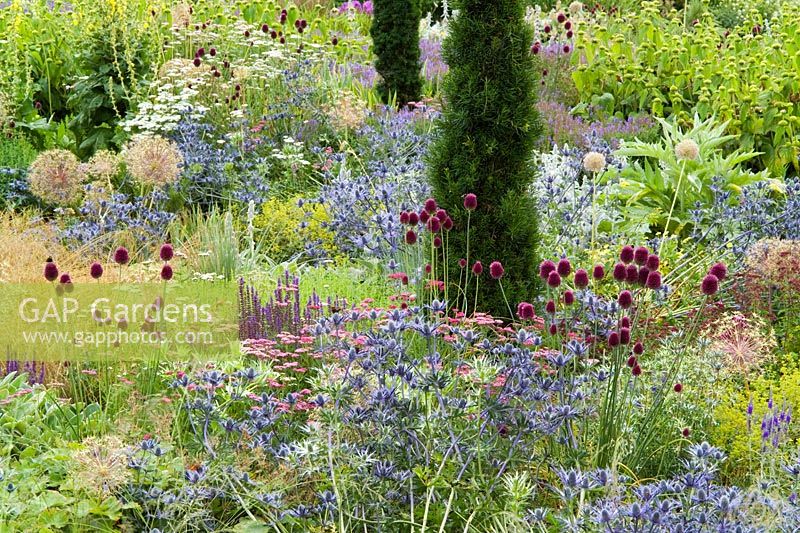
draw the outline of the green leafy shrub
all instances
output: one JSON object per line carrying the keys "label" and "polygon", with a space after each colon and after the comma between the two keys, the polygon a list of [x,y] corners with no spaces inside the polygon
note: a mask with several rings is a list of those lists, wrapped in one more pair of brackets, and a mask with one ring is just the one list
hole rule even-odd
{"label": "green leafy shrub", "polygon": [[800,171],[800,78],[796,75],[800,69],[800,7],[786,3],[778,17],[770,21],[768,32],[763,21],[756,15],[749,17],[733,31],[726,33],[707,12],[687,31],[680,16],[662,15],[657,2],[643,2],[640,10],[631,11],[622,18],[604,17],[576,32],[574,80],[582,102],[607,93],[613,97],[614,112],[626,115],[647,110],[658,117],[674,117],[679,123],[689,123],[694,113],[704,119],[714,116],[727,123],[726,133],[740,135],[738,146],[743,150],[762,152],[752,163],[782,177],[790,164],[796,172]]}
{"label": "green leafy shrub", "polygon": [[[283,200],[273,198],[263,204],[261,213],[255,217],[253,224],[255,231],[254,239],[260,244],[261,251],[272,260],[279,261],[287,260],[302,253],[307,243],[317,243],[332,256],[337,255],[337,248],[333,238],[333,234],[323,226],[329,218],[321,205],[315,205],[302,208],[298,206],[299,197]],[[306,216],[306,209],[312,209],[311,216]]]}
{"label": "green leafy shrub", "polygon": [[420,9],[418,0],[375,0],[372,26],[370,30],[376,58],[375,68],[382,78],[379,88],[381,95],[385,102],[390,102],[394,96],[397,104],[402,105],[419,99],[421,92],[419,32]]}
{"label": "green leafy shrub", "polygon": [[[524,4],[518,0],[501,0],[489,3],[478,0],[462,0],[453,5],[460,13],[451,23],[450,34],[443,45],[443,56],[451,69],[444,83],[445,106],[437,140],[431,152],[431,178],[436,198],[453,218],[456,230],[449,234],[449,257],[481,261],[487,265],[496,259],[504,265],[506,273],[503,282],[509,302],[520,302],[530,297],[536,276],[536,221],[532,201],[526,193],[533,176],[530,157],[542,127],[535,107],[536,73],[529,49],[532,35],[524,20]],[[504,299],[494,284],[484,283],[480,299],[486,310],[504,317],[508,312]],[[467,240],[468,214],[461,204],[468,193],[477,195],[477,210],[471,218],[470,236]],[[450,279],[459,280],[457,259],[449,262],[452,269]]]}
{"label": "green leafy shrub", "polygon": [[[744,152],[738,149],[725,153],[722,148],[736,139],[735,135],[722,135],[728,124],[715,124],[712,118],[702,122],[695,116],[693,126],[689,131],[684,132],[676,125],[659,118],[663,131],[663,138],[660,142],[625,141],[615,155],[633,158],[632,164],[622,171],[616,193],[626,204],[626,213],[629,218],[640,217],[647,220],[651,227],[676,233],[684,231],[689,223],[689,209],[695,209],[698,202],[702,205],[711,205],[714,200],[713,185],[738,194],[744,186],[766,178],[766,171],[757,174],[743,168],[743,164],[758,156],[753,152]],[[694,142],[698,149],[697,157],[692,159],[682,158],[680,152],[681,144],[685,139]]]}

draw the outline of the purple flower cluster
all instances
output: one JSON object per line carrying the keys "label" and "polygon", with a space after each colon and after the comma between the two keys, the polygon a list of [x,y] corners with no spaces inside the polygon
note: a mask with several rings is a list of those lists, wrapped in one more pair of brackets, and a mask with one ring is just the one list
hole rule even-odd
{"label": "purple flower cluster", "polygon": [[2,372],[2,376],[6,376],[14,372],[27,374],[28,384],[44,384],[46,365],[43,363],[38,363],[34,361],[25,361],[20,364],[22,362],[15,360],[7,360]]}
{"label": "purple flower cluster", "polygon": [[[426,179],[424,160],[430,140],[430,134],[417,132],[419,125],[429,125],[430,112],[406,111],[398,112],[386,110],[360,131],[353,143],[364,163],[365,173],[356,173],[347,168],[343,155],[334,154],[330,158],[335,167],[326,173],[326,179],[317,197],[306,202],[323,205],[330,218],[324,225],[336,236],[335,240],[343,252],[356,256],[365,254],[389,260],[396,258],[403,240],[404,232],[396,214],[418,204],[429,195],[430,189]],[[319,256],[322,250],[309,250],[310,255]]]}
{"label": "purple flower cluster", "polygon": [[370,15],[373,13],[373,2],[369,0],[362,1],[358,0],[349,0],[351,1],[346,1],[339,6],[338,11],[341,14],[353,12]]}
{"label": "purple flower cluster", "polygon": [[301,300],[299,288],[300,277],[291,275],[287,269],[282,278],[277,279],[277,286],[270,296],[268,301],[264,301],[255,288],[241,279],[239,283],[239,336],[241,340],[252,339],[269,339],[280,333],[285,332],[297,335],[307,325],[320,318],[327,309],[346,309],[348,305],[346,301],[337,297],[333,299],[329,297],[325,303],[314,290],[305,305],[301,305]]}

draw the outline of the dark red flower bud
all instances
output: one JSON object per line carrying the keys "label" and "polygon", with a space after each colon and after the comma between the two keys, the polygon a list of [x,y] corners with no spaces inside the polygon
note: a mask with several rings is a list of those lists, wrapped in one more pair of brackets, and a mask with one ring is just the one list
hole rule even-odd
{"label": "dark red flower bud", "polygon": [[618,296],[618,302],[620,306],[624,309],[628,309],[632,304],[633,299],[631,292],[627,290],[623,290]]}
{"label": "dark red flower bud", "polygon": [[549,273],[547,280],[547,284],[552,288],[556,288],[560,286],[562,280],[560,275],[557,272],[553,271]]}
{"label": "dark red flower bud", "polygon": [[504,274],[504,269],[502,265],[499,261],[495,261],[490,264],[489,270],[490,276],[494,279],[499,280]]}
{"label": "dark red flower bud", "polygon": [[483,271],[483,267],[481,262],[480,261],[476,261],[473,265],[471,271],[472,269],[473,274],[477,275],[481,275]]}
{"label": "dark red flower bud", "polygon": [[550,314],[554,314],[556,310],[555,302],[553,300],[549,300],[546,304],[545,307],[545,311]]}
{"label": "dark red flower bud", "polygon": [[557,270],[558,274],[564,277],[568,276],[571,272],[571,264],[569,260],[563,257],[557,264]]}
{"label": "dark red flower bud", "polygon": [[44,276],[47,281],[52,282],[58,278],[59,274],[58,269],[55,263],[51,261],[45,262],[44,271]]}
{"label": "dark red flower bud", "polygon": [[640,285],[644,286],[646,285],[647,277],[649,276],[650,270],[645,266],[643,266],[639,268],[638,273],[638,280],[637,280]]}
{"label": "dark red flower bud", "polygon": [[593,278],[596,280],[600,280],[604,278],[605,273],[604,266],[600,264],[598,264],[594,266],[593,271]]}
{"label": "dark red flower bud", "polygon": [[409,229],[406,233],[405,238],[405,242],[410,245],[416,244],[417,240],[417,235],[414,231],[414,230]]}
{"label": "dark red flower bud", "polygon": [[716,276],[720,282],[727,277],[727,267],[722,263],[717,263],[713,265],[709,271],[709,274]]}
{"label": "dark red flower bud", "polygon": [[409,214],[407,211],[403,211],[403,213],[402,211],[399,218],[400,222],[400,223],[405,225],[409,223]]}
{"label": "dark red flower bud", "polygon": [[126,248],[120,247],[115,250],[113,259],[116,264],[123,265],[129,263],[129,254]]}
{"label": "dark red flower bud", "polygon": [[546,280],[551,272],[556,271],[556,264],[549,260],[545,260],[540,263],[539,272],[540,277],[544,280]]}
{"label": "dark red flower bud", "polygon": [[171,244],[166,243],[161,246],[160,251],[160,258],[164,261],[170,261],[174,256],[174,250]]}
{"label": "dark red flower bud", "polygon": [[638,269],[635,264],[629,264],[626,268],[626,282],[630,283],[634,283],[638,281]]}
{"label": "dark red flower bud", "polygon": [[637,355],[642,355],[644,351],[644,348],[642,342],[638,342],[634,344],[633,352]]}
{"label": "dark red flower bud", "polygon": [[571,305],[574,303],[575,299],[574,294],[571,290],[567,290],[564,294],[564,303],[567,305]]}
{"label": "dark red flower bud", "polygon": [[626,277],[626,266],[622,263],[617,263],[614,267],[613,273],[613,277],[616,281],[621,282],[625,281]]}
{"label": "dark red flower bud", "polygon": [[649,273],[646,284],[647,288],[649,288],[653,290],[657,290],[661,287],[662,283],[662,279],[660,271],[654,271]]}
{"label": "dark red flower bud", "polygon": [[587,271],[583,269],[578,269],[575,274],[574,279],[574,283],[577,288],[586,288],[589,284],[589,279]]}
{"label": "dark red flower bud", "polygon": [[634,251],[634,261],[640,266],[645,264],[649,255],[649,252],[647,248],[643,246],[638,246]]}
{"label": "dark red flower bud", "polygon": [[101,278],[103,273],[103,269],[102,265],[98,262],[94,262],[90,267],[90,275],[93,279],[97,279]]}
{"label": "dark red flower bud", "polygon": [[681,393],[683,389],[683,387],[682,383],[678,382],[679,383],[675,383],[673,388],[674,392],[679,393]]}
{"label": "dark red flower bud", "polygon": [[615,332],[617,331],[613,331],[609,334],[608,339],[608,343],[609,347],[614,348],[620,345],[620,338],[619,333]]}
{"label": "dark red flower bud", "polygon": [[660,259],[658,255],[654,254],[650,254],[647,259],[645,266],[651,271],[658,270],[660,266]]}
{"label": "dark red flower bud", "polygon": [[712,296],[718,291],[719,287],[719,278],[712,274],[707,274],[703,279],[701,283],[701,289],[702,293],[708,296]]}
{"label": "dark red flower bud", "polygon": [[168,264],[164,264],[161,271],[161,279],[165,281],[168,281],[172,279],[173,275],[173,271],[172,267]]}
{"label": "dark red flower bud", "polygon": [[631,245],[626,245],[621,248],[620,254],[620,259],[623,263],[627,264],[632,262],[634,258],[634,249]]}
{"label": "dark red flower bud", "polygon": [[464,198],[463,204],[466,210],[471,211],[477,209],[477,196],[472,193],[468,193]]}
{"label": "dark red flower bud", "polygon": [[424,209],[430,214],[432,214],[436,212],[438,207],[435,199],[433,198],[429,198],[425,201],[424,205]]}
{"label": "dark red flower bud", "polygon": [[635,377],[637,377],[641,375],[642,371],[641,367],[637,364],[632,368],[632,375]]}
{"label": "dark red flower bud", "polygon": [[409,224],[413,226],[416,226],[420,221],[419,214],[414,211],[412,211],[408,213]]}
{"label": "dark red flower bud", "polygon": [[637,363],[637,358],[634,356],[630,356],[627,361],[627,366],[631,368],[633,368]]}
{"label": "dark red flower bud", "polygon": [[624,327],[620,329],[620,343],[623,345],[627,345],[630,343],[631,339],[631,333],[629,328]]}

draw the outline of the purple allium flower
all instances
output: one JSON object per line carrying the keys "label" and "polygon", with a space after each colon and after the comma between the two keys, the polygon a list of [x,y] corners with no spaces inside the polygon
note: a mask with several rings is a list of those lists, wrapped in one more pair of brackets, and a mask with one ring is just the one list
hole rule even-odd
{"label": "purple allium flower", "polygon": [[631,326],[630,316],[623,316],[620,321],[620,327],[626,328],[630,328]]}
{"label": "purple allium flower", "polygon": [[682,432],[681,432],[684,437],[688,438],[690,435],[690,428],[686,427],[684,428],[683,428]]}
{"label": "purple allium flower", "polygon": [[469,211],[474,211],[477,207],[477,197],[474,193],[469,193],[465,196],[463,204],[465,209]]}
{"label": "purple allium flower", "polygon": [[616,281],[621,282],[626,281],[626,268],[625,264],[621,263],[617,263],[614,267],[613,272],[613,277]]}
{"label": "purple allium flower", "polygon": [[126,265],[129,261],[129,254],[127,249],[123,247],[120,247],[115,250],[113,258],[114,262],[120,265]]}
{"label": "purple allium flower", "polygon": [[201,60],[199,57],[195,57],[193,61],[193,63],[195,67],[199,67],[201,64]]}
{"label": "purple allium flower", "polygon": [[504,274],[504,269],[502,265],[499,261],[495,261],[490,264],[489,270],[490,276],[494,279],[499,280]]}
{"label": "purple allium flower", "polygon": [[438,218],[441,223],[445,223],[444,222],[448,217],[447,211],[441,208],[440,208],[436,211],[435,215],[437,219]]}
{"label": "purple allium flower", "polygon": [[399,218],[400,223],[405,225],[409,224],[409,213],[406,211],[402,211]]}
{"label": "purple allium flower", "polygon": [[60,276],[59,280],[59,284],[68,284],[72,283],[71,277],[68,273],[64,273]]}
{"label": "purple allium flower", "polygon": [[164,261],[170,261],[174,256],[174,250],[171,244],[166,243],[161,246],[159,256]]}
{"label": "purple allium flower", "polygon": [[566,21],[566,17],[564,13],[558,13],[557,17],[557,21],[562,24]]}
{"label": "purple allium flower", "polygon": [[545,25],[544,28],[544,32],[546,33],[550,33],[551,31],[551,26],[549,25]]}
{"label": "purple allium flower", "polygon": [[205,49],[202,47],[200,47],[197,51],[195,57],[203,57],[205,54]]}
{"label": "purple allium flower", "polygon": [[556,288],[560,286],[562,280],[560,275],[555,271],[551,271],[548,276],[547,281],[548,286],[553,287],[551,288]]}
{"label": "purple allium flower", "polygon": [[44,269],[44,276],[46,280],[51,282],[56,280],[59,274],[58,269],[56,265],[52,260],[48,260],[45,264]]}
{"label": "purple allium flower", "polygon": [[634,251],[634,261],[640,266],[646,263],[649,256],[649,252],[647,248],[643,246],[638,246]]}
{"label": "purple allium flower", "polygon": [[556,310],[555,302],[552,299],[547,302],[546,303],[545,307],[545,311],[550,314],[554,314]]}
{"label": "purple allium flower", "polygon": [[632,294],[629,290],[623,290],[618,296],[618,303],[623,309],[627,309],[631,306],[633,301]]}
{"label": "purple allium flower", "polygon": [[481,262],[480,261],[476,261],[473,265],[471,271],[477,276],[481,275],[483,271],[483,267]]}
{"label": "purple allium flower", "polygon": [[660,259],[658,255],[654,254],[650,254],[647,259],[645,265],[650,271],[658,270],[660,266]]}
{"label": "purple allium flower", "polygon": [[442,223],[442,227],[447,231],[453,230],[452,229],[454,225],[453,221],[451,217],[447,216],[443,222]]}
{"label": "purple allium flower", "polygon": [[702,293],[708,296],[712,296],[718,291],[719,287],[719,278],[713,274],[707,274],[703,279],[701,283],[701,289]]}
{"label": "purple allium flower", "polygon": [[564,277],[568,276],[571,272],[571,264],[569,260],[563,257],[557,264],[557,270],[558,274]]}
{"label": "purple allium flower", "polygon": [[216,52],[216,48],[212,48],[214,47],[210,48],[209,53],[212,57],[216,56],[217,50]]}
{"label": "purple allium flower", "polygon": [[417,235],[414,230],[410,229],[406,232],[405,238],[405,242],[410,245],[416,244],[417,240]]}
{"label": "purple allium flower", "polygon": [[557,327],[555,323],[551,323],[549,327],[549,333],[552,335],[556,335],[557,331]]}
{"label": "purple allium flower", "polygon": [[539,270],[539,274],[542,279],[545,280],[547,279],[550,273],[556,270],[556,266],[554,262],[549,260],[545,260],[540,263]]}
{"label": "purple allium flower", "polygon": [[646,284],[647,278],[649,276],[650,270],[650,269],[645,266],[642,266],[642,267],[638,269],[638,283],[643,286],[647,285]]}
{"label": "purple allium flower", "polygon": [[409,219],[408,223],[413,226],[417,225],[420,221],[419,215],[416,211],[412,211],[408,213],[408,219]]}
{"label": "purple allium flower", "polygon": [[660,271],[653,271],[649,273],[646,282],[646,287],[653,290],[658,290],[662,285],[662,277]]}
{"label": "purple allium flower", "polygon": [[633,353],[637,355],[642,355],[644,351],[644,347],[641,341],[637,342],[636,342],[633,348]]}
{"label": "purple allium flower", "polygon": [[564,303],[567,305],[571,305],[573,304],[575,300],[575,296],[573,292],[571,290],[567,290],[564,294]]}
{"label": "purple allium flower", "polygon": [[427,225],[428,228],[431,233],[438,233],[441,229],[441,223],[439,219],[437,217],[433,216],[434,217],[429,218]]}
{"label": "purple allium flower", "polygon": [[638,269],[635,264],[629,264],[626,268],[626,281],[629,283],[636,283],[638,280]]}
{"label": "purple allium flower", "polygon": [[103,273],[103,269],[102,265],[98,262],[93,262],[90,267],[90,274],[93,279],[97,279],[101,278]]}
{"label": "purple allium flower", "polygon": [[727,276],[727,267],[723,263],[719,262],[713,265],[709,271],[709,273],[717,277],[719,281],[724,280]]}
{"label": "purple allium flower", "polygon": [[621,344],[626,345],[630,344],[631,338],[631,333],[630,328],[624,327],[619,330]]}
{"label": "purple allium flower", "polygon": [[635,377],[637,377],[641,375],[642,371],[641,367],[637,364],[632,368],[632,375]]}
{"label": "purple allium flower", "polygon": [[674,384],[673,388],[674,392],[679,393],[681,393],[683,389],[683,387],[682,383],[678,382]]}
{"label": "purple allium flower", "polygon": [[587,271],[583,269],[578,269],[575,274],[574,279],[574,283],[576,287],[581,288],[586,288],[589,284],[589,279]]}
{"label": "purple allium flower", "polygon": [[429,198],[425,201],[424,205],[424,209],[430,214],[434,214],[437,211],[438,207],[436,200],[433,198]]}
{"label": "purple allium flower", "polygon": [[423,209],[423,210],[419,212],[419,220],[422,224],[426,224],[430,218],[430,215],[427,210]]}
{"label": "purple allium flower", "polygon": [[600,264],[598,264],[594,266],[593,271],[593,278],[596,280],[601,280],[604,278],[605,274],[604,266]]}
{"label": "purple allium flower", "polygon": [[434,248],[441,248],[442,244],[442,241],[440,237],[438,236],[436,236],[433,241],[433,244]]}
{"label": "purple allium flower", "polygon": [[626,245],[622,247],[619,255],[620,259],[623,263],[627,264],[631,263],[634,259],[634,249],[631,245]]}
{"label": "purple allium flower", "polygon": [[571,50],[571,48],[569,44],[564,44],[562,49],[565,54],[569,54]]}
{"label": "purple allium flower", "polygon": [[467,264],[467,262],[465,258],[461,258],[458,262],[460,268],[462,269],[466,268]]}
{"label": "purple allium flower", "polygon": [[613,331],[609,334],[608,339],[608,346],[612,348],[619,346],[620,342],[620,337],[618,332],[614,331]]}
{"label": "purple allium flower", "polygon": [[637,363],[637,358],[634,356],[630,356],[627,361],[626,363],[628,367],[633,368]]}
{"label": "purple allium flower", "polygon": [[537,43],[536,43],[531,47],[531,51],[534,55],[538,55],[539,54],[541,49],[539,44]]}
{"label": "purple allium flower", "polygon": [[173,270],[170,264],[164,264],[161,270],[160,276],[162,280],[167,281],[171,280],[173,276]]}
{"label": "purple allium flower", "polygon": [[527,302],[521,302],[518,307],[518,313],[521,319],[525,320],[529,320],[534,318],[535,314],[533,305]]}

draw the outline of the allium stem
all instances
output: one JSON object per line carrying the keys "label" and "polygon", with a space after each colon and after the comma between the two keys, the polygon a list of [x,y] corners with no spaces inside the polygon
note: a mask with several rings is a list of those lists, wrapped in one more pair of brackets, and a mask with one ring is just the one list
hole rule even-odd
{"label": "allium stem", "polygon": [[685,169],[686,160],[682,160],[681,165],[681,171],[679,175],[679,178],[676,189],[668,216],[659,246],[658,255],[661,256],[664,243],[668,233],[671,220],[677,200],[684,175]]}

